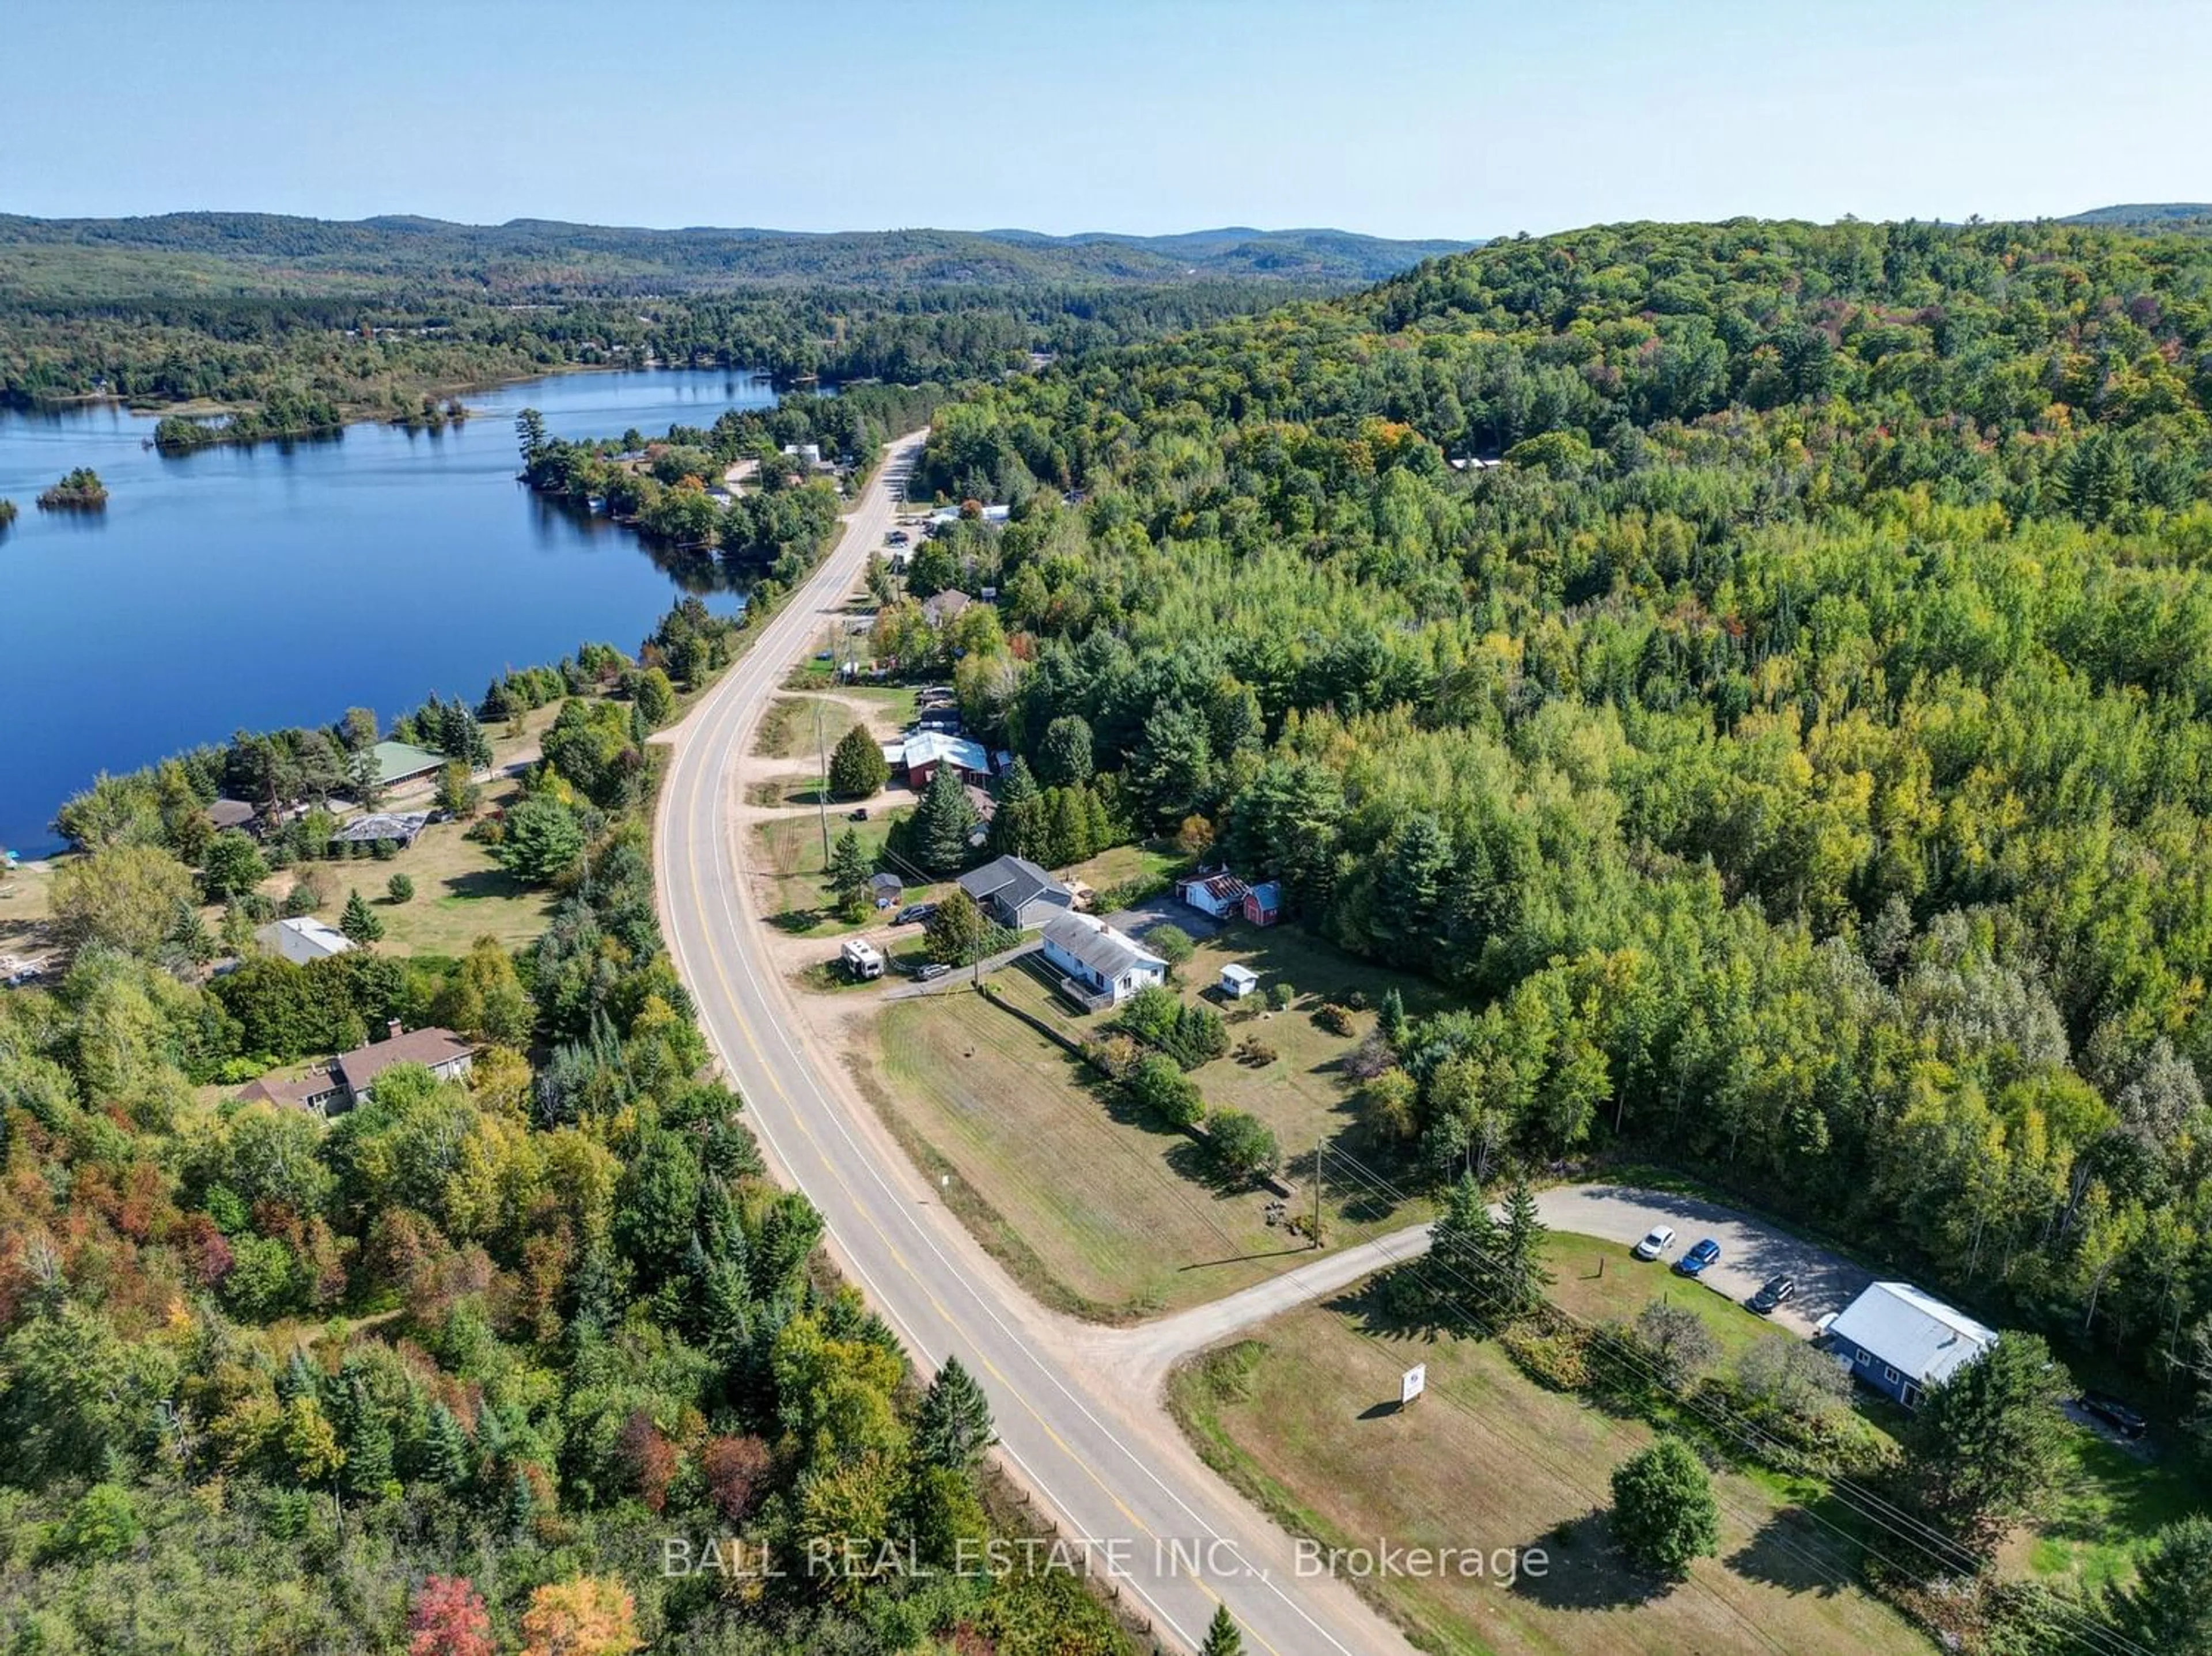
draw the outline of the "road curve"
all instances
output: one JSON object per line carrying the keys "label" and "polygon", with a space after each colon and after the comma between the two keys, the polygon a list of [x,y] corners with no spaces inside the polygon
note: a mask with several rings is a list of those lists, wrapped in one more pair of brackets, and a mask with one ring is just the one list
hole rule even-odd
{"label": "road curve", "polygon": [[955,1354],[978,1375],[991,1399],[1006,1467],[1071,1538],[1085,1538],[1091,1558],[1166,1645],[1195,1651],[1217,1601],[1226,1603],[1252,1650],[1294,1656],[1409,1652],[1407,1641],[1341,1581],[1301,1573],[1291,1539],[1202,1465],[1166,1416],[1154,1386],[1130,1384],[1126,1371],[1086,1356],[1085,1330],[1038,1307],[978,1247],[892,1143],[835,1054],[810,1037],[765,947],[745,869],[753,848],[734,832],[730,767],[794,658],[811,649],[891,524],[894,485],[910,464],[923,433],[900,439],[846,522],[842,542],[752,640],[747,653],[665,738],[675,749],[654,822],[660,916],[675,964],[697,1002],[702,1026],[774,1167],[825,1215],[831,1254],[927,1369]]}

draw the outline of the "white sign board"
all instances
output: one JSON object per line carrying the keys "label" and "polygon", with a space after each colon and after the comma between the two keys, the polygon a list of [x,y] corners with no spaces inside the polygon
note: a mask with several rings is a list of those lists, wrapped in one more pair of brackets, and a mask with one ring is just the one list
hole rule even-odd
{"label": "white sign board", "polygon": [[1425,1364],[1418,1364],[1404,1373],[1401,1380],[1401,1406],[1408,1404],[1424,1392],[1425,1382]]}

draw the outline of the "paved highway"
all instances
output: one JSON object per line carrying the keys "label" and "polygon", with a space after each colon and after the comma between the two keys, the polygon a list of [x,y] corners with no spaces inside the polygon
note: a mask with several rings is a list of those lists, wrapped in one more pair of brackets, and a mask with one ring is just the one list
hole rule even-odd
{"label": "paved highway", "polygon": [[793,1011],[789,987],[768,958],[744,868],[753,849],[732,831],[732,766],[793,660],[811,651],[892,522],[895,488],[921,439],[902,439],[849,516],[840,544],[752,641],[748,653],[669,735],[675,751],[654,826],[662,920],[677,968],[697,1000],[703,1027],[775,1169],[823,1210],[833,1256],[927,1371],[957,1354],[988,1390],[1008,1470],[1071,1537],[1085,1538],[1093,1560],[1164,1645],[1194,1651],[1218,1600],[1227,1604],[1251,1649],[1289,1656],[1407,1652],[1407,1642],[1340,1581],[1301,1574],[1291,1540],[1201,1464],[1165,1415],[1151,1378],[1133,1381],[1130,1366],[1098,1361],[1094,1331],[1043,1311],[981,1251],[898,1150],[850,1081],[839,1054],[821,1048]]}

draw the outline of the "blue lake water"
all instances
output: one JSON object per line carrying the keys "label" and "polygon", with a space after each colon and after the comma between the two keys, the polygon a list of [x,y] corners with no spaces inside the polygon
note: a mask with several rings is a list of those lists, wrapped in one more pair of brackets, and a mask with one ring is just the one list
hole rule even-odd
{"label": "blue lake water", "polygon": [[[774,388],[758,377],[674,370],[568,375],[470,395],[471,421],[434,434],[362,424],[326,442],[216,448],[169,458],[146,446],[155,420],[107,405],[0,413],[0,493],[20,508],[14,526],[0,531],[0,846],[29,854],[54,848],[51,815],[99,770],[124,771],[235,731],[331,723],[349,706],[369,707],[386,721],[434,691],[475,698],[501,668],[556,660],[587,639],[634,650],[654,620],[702,574],[664,566],[630,531],[533,496],[518,482],[514,412],[535,405],[555,435],[581,438],[710,423],[726,409],[772,406]],[[73,466],[96,469],[111,492],[104,512],[42,512],[34,497]],[[732,595],[705,593],[716,609],[732,607]]]}

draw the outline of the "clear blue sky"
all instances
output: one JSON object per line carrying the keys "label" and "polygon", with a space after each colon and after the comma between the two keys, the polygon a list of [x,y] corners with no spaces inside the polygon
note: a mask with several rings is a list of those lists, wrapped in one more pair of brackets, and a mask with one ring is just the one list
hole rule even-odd
{"label": "clear blue sky", "polygon": [[0,48],[0,209],[54,216],[242,208],[343,218],[401,210],[481,222],[528,216],[657,226],[714,224],[817,229],[919,226],[1158,232],[1221,225],[1330,225],[1390,235],[1473,237],[1633,217],[2053,215],[2119,201],[2212,198],[2212,8],[2200,0],[1869,0],[1820,7],[1795,0],[985,0],[639,1],[471,0],[338,5],[314,0],[7,0]]}

